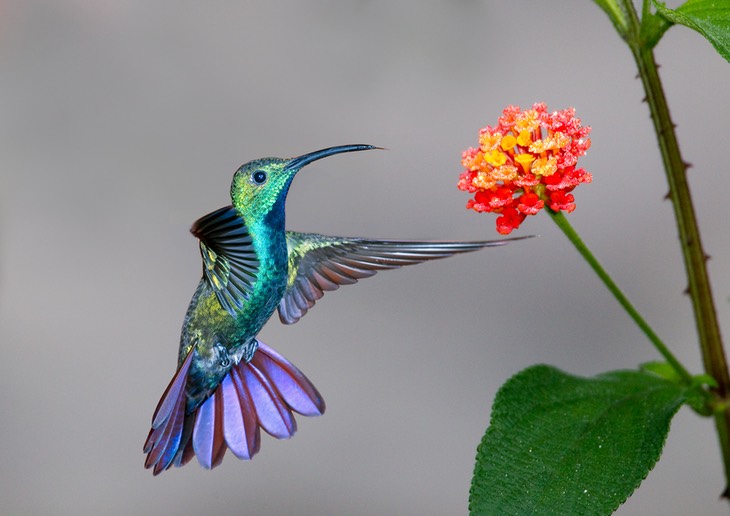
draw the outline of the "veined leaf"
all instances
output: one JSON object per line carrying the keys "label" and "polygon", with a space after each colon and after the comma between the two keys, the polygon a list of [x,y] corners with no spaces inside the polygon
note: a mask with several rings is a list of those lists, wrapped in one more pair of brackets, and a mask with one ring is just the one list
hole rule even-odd
{"label": "veined leaf", "polygon": [[704,36],[715,48],[721,56],[730,62],[730,0],[688,0],[675,10],[667,8],[664,3],[652,0],[658,12],[671,22],[684,25],[695,30]]}
{"label": "veined leaf", "polygon": [[506,382],[498,393],[493,406],[490,426],[479,446],[470,497],[471,514],[525,515],[610,514],[631,495],[659,459],[673,416],[686,399],[686,388],[655,375],[634,371],[616,371],[589,378],[572,376],[546,365],[538,365],[522,371]]}

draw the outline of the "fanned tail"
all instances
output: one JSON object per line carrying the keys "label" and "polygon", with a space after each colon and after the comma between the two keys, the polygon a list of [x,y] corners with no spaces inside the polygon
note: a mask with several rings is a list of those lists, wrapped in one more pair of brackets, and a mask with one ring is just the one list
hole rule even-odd
{"label": "fanned tail", "polygon": [[260,450],[260,427],[277,439],[291,438],[297,429],[293,411],[306,416],[318,416],[325,412],[325,403],[315,386],[290,362],[271,348],[260,342],[252,361],[235,365],[209,398],[190,413],[186,413],[185,387],[193,353],[189,354],[173,378],[162,397],[153,416],[152,427],[144,446],[147,457],[145,464],[156,475],[174,465],[180,467],[196,456],[203,467],[210,469],[221,463],[228,448],[238,459],[249,460]]}

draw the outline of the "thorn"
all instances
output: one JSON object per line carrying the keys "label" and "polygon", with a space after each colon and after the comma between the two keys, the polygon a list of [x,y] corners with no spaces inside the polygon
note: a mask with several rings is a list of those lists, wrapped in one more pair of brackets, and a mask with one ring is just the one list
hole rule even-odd
{"label": "thorn", "polygon": [[635,75],[635,79],[640,79],[640,74],[638,71]]}
{"label": "thorn", "polygon": [[685,168],[685,170],[687,170],[691,168],[693,168],[694,165],[692,163],[688,162],[684,162],[683,164]]}
{"label": "thorn", "polygon": [[663,200],[670,200],[671,198],[671,191],[666,191],[668,192],[664,195]]}
{"label": "thorn", "polygon": [[704,257],[705,262],[707,262],[711,260],[712,259],[711,255],[710,255],[706,253],[705,252]]}
{"label": "thorn", "polygon": [[644,96],[641,100],[642,103],[647,103],[647,96]]}
{"label": "thorn", "polygon": [[721,499],[730,499],[730,486],[729,486],[725,488],[725,490],[721,493],[720,498]]}
{"label": "thorn", "polygon": [[690,292],[690,288],[689,285],[684,289],[683,294],[684,295],[685,295],[689,296]]}
{"label": "thorn", "polygon": [[666,134],[668,132],[677,128],[677,126],[676,124],[672,122],[670,127],[669,128],[664,126],[662,127],[661,127],[660,131],[662,135]]}

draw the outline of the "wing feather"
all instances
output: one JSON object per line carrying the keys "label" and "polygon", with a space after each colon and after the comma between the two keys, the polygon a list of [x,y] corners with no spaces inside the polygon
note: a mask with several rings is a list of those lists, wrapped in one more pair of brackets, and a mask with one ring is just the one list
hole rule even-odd
{"label": "wing feather", "polygon": [[232,206],[227,206],[211,213],[196,221],[190,231],[200,240],[200,249],[203,262],[203,273],[208,283],[215,293],[221,306],[234,317],[249,297],[257,276],[259,264],[251,237],[243,219]]}
{"label": "wing feather", "polygon": [[474,251],[488,247],[503,245],[511,241],[530,237],[522,237],[491,241],[456,242],[375,240],[333,237],[310,233],[287,232],[287,239],[289,262],[289,275],[287,289],[278,307],[280,319],[284,324],[293,324],[303,317],[326,292],[338,289],[341,285],[354,284],[360,279],[372,276],[380,270],[386,270]]}

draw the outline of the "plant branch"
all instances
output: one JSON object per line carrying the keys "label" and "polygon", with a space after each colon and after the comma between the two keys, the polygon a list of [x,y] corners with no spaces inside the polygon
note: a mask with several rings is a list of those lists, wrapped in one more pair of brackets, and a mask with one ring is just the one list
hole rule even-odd
{"label": "plant branch", "polygon": [[549,208],[545,208],[553,220],[568,238],[617,300],[644,333],[659,352],[686,384],[691,384],[692,376],[672,353],[628,299],[584,243],[562,212],[556,212]]}
{"label": "plant branch", "polygon": [[[632,0],[620,0],[624,11],[628,14],[629,29],[624,38],[632,51],[646,95],[669,185],[669,196],[673,205],[688,281],[688,291],[693,307],[705,371],[716,380],[718,386],[712,390],[719,398],[717,405],[723,409],[716,411],[716,424],[722,448],[726,477],[730,480],[730,412],[727,407],[730,390],[730,377],[706,267],[707,256],[704,252],[686,176],[687,165],[682,158],[675,132],[653,54],[649,45],[640,38],[641,26]],[[727,488],[724,495],[728,494]]]}

